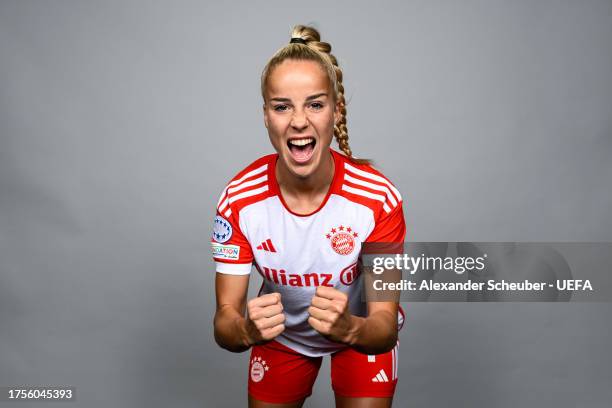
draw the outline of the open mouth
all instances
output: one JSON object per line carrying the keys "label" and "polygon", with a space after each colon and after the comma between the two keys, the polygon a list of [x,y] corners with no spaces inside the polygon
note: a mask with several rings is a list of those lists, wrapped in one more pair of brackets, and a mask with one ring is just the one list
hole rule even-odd
{"label": "open mouth", "polygon": [[303,137],[305,138],[293,139],[287,141],[287,145],[291,154],[291,155],[296,162],[302,163],[306,162],[312,157],[316,143],[315,138],[311,137]]}

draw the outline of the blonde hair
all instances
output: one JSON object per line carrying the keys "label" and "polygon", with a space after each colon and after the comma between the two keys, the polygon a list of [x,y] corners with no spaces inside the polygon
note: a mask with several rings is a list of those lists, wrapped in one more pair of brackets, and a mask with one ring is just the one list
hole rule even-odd
{"label": "blonde hair", "polygon": [[342,83],[342,71],[338,65],[337,59],[331,52],[332,47],[329,43],[320,41],[320,34],[314,27],[297,25],[292,29],[291,38],[301,38],[307,44],[297,43],[290,43],[280,49],[273,55],[264,68],[261,77],[261,92],[265,104],[265,96],[269,77],[275,67],[287,59],[300,60],[310,60],[319,63],[328,76],[333,93],[334,104],[339,103],[340,119],[334,128],[334,135],[340,149],[351,161],[360,164],[369,164],[371,160],[354,158],[349,146],[346,116],[346,103],[344,93],[344,87]]}

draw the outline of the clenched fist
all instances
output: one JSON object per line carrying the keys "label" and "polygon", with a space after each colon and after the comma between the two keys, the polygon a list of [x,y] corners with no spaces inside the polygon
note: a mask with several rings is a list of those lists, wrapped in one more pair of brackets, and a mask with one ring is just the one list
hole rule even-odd
{"label": "clenched fist", "polygon": [[252,299],[247,303],[248,316],[246,326],[250,344],[260,344],[272,340],[284,331],[285,316],[283,310],[280,293],[270,293]]}
{"label": "clenched fist", "polygon": [[318,286],[308,311],[310,315],[308,322],[317,332],[329,339],[336,342],[347,344],[351,342],[353,326],[352,318],[348,306],[348,296],[344,293],[331,287]]}

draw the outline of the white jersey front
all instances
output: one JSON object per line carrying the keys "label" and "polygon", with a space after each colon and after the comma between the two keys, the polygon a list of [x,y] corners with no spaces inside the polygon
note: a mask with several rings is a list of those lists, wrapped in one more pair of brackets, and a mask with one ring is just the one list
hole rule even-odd
{"label": "white jersey front", "polygon": [[260,294],[280,292],[286,319],[285,330],[276,340],[294,350],[308,356],[321,356],[343,349],[345,345],[329,341],[314,330],[308,323],[308,308],[318,285],[330,286],[348,294],[351,314],[366,317],[366,306],[361,299],[362,279],[358,279],[356,266],[362,242],[402,242],[406,233],[400,193],[384,176],[370,166],[354,164],[341,154],[331,150],[335,166],[334,177],[326,197],[318,209],[311,214],[303,215],[293,213],[284,202],[275,177],[277,154],[262,157],[243,170],[230,181],[220,197],[213,229],[212,246],[217,272],[229,274],[250,274],[253,263],[263,278]]}

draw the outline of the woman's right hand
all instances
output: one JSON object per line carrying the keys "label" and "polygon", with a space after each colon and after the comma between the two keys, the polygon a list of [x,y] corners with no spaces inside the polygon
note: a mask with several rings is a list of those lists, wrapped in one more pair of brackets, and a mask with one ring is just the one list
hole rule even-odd
{"label": "woman's right hand", "polygon": [[282,333],[285,328],[285,317],[282,306],[280,293],[269,293],[249,300],[247,304],[248,316],[246,320],[246,327],[250,343],[253,345],[264,343],[273,339]]}

